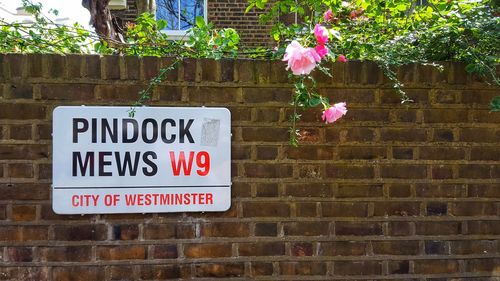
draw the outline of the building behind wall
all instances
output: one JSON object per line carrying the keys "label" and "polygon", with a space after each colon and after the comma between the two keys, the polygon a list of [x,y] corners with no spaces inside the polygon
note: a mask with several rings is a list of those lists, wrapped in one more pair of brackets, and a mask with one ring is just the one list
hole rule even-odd
{"label": "building behind wall", "polygon": [[[273,23],[263,24],[259,22],[259,15],[263,13],[255,9],[245,13],[248,4],[248,0],[206,0],[207,21],[213,24],[215,28],[235,28],[241,37],[241,45],[247,47],[272,46],[273,41],[269,34]],[[124,25],[128,22],[133,22],[141,11],[141,4],[144,5],[144,1],[151,1],[149,0],[115,0],[110,2],[112,13]],[[159,6],[157,1],[156,7]],[[167,0],[159,0],[162,1],[169,1]]]}

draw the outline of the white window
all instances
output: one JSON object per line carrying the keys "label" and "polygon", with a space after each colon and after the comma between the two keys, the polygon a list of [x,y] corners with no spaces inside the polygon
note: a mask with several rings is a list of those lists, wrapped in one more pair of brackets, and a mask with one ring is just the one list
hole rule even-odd
{"label": "white window", "polygon": [[181,36],[185,34],[187,30],[195,25],[195,20],[197,16],[202,16],[207,23],[207,5],[206,0],[156,0],[156,19],[163,19],[167,21],[167,26],[164,30],[168,35]]}

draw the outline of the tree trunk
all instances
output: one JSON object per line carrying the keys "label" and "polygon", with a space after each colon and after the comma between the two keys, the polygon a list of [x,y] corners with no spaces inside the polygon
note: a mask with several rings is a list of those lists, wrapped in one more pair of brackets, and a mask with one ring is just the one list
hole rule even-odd
{"label": "tree trunk", "polygon": [[107,7],[110,0],[82,0],[82,6],[89,10],[91,17],[91,24],[94,28],[97,34],[101,36],[111,45],[117,42],[124,42],[123,35],[123,31],[115,21],[114,21],[109,9]]}
{"label": "tree trunk", "polygon": [[156,15],[156,1],[154,0],[140,0],[136,2],[138,13],[138,15],[143,14],[141,13],[147,12],[154,15],[155,13]]}

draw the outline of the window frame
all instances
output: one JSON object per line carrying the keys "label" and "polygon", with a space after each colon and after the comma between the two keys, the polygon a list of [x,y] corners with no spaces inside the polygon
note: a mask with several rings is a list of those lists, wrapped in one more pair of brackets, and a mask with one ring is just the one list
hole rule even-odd
{"label": "window frame", "polygon": [[[164,29],[162,29],[161,32],[167,35],[170,39],[174,40],[178,40],[185,39],[186,34],[189,29],[185,30]],[[208,23],[208,0],[203,0],[204,4],[203,11],[204,22]],[[156,16],[157,17],[159,6],[160,5],[156,5],[155,17]],[[181,1],[183,0],[179,0],[179,2]],[[194,18],[193,21],[195,20]]]}

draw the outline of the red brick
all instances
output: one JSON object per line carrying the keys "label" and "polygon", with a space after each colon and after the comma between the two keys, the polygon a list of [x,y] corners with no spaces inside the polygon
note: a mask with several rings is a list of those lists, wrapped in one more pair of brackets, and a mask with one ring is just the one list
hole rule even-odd
{"label": "red brick", "polygon": [[120,79],[120,56],[113,55],[106,55],[101,58],[101,63],[103,64],[104,68],[103,79],[109,80],[113,80]]}
{"label": "red brick", "polygon": [[420,203],[416,202],[380,202],[375,204],[375,208],[374,213],[375,216],[418,216],[420,212]]}
{"label": "red brick", "polygon": [[245,267],[244,263],[207,263],[205,264],[200,264],[196,265],[196,277],[211,277],[215,278],[234,277],[240,277],[244,275]]}
{"label": "red brick", "polygon": [[26,120],[32,119],[43,120],[45,119],[47,110],[45,105],[37,103],[38,104],[27,104],[17,103],[13,104],[5,103],[0,103],[0,119]]}
{"label": "red brick", "polygon": [[241,82],[248,82],[253,83],[255,82],[254,61],[252,60],[243,60],[239,59],[241,60],[237,60],[237,66],[236,66],[238,73],[238,81]]}
{"label": "red brick", "polygon": [[278,156],[278,147],[270,146],[262,146],[260,145],[256,147],[256,155],[258,160],[273,160],[277,158]]}
{"label": "red brick", "polygon": [[368,214],[368,203],[361,203],[339,202],[325,202],[321,203],[322,211],[322,216],[325,217],[366,217]]}
{"label": "red brick", "polygon": [[449,251],[445,241],[425,241],[425,254],[430,255],[445,255],[449,254]]}
{"label": "red brick", "polygon": [[136,277],[134,273],[134,266],[118,265],[120,266],[112,266],[108,267],[109,277],[110,280],[134,280]]}
{"label": "red brick", "polygon": [[91,260],[92,256],[92,248],[89,246],[64,246],[60,247],[44,247],[38,248],[39,259],[44,262],[86,262]]}
{"label": "red brick", "polygon": [[277,236],[277,224],[275,223],[256,223],[255,226],[255,236]]}
{"label": "red brick", "polygon": [[419,152],[419,158],[426,160],[465,160],[465,150],[462,148],[449,147],[445,147],[439,146],[441,147],[420,147]]}
{"label": "red brick", "polygon": [[95,86],[96,96],[99,100],[125,101],[135,102],[139,99],[141,90],[146,89],[142,86],[138,85],[116,85],[99,85]]}
{"label": "red brick", "polygon": [[317,183],[319,184],[303,183],[289,183],[291,184],[286,184],[285,189],[285,195],[289,196],[298,197],[321,197],[323,198],[332,196],[332,188],[329,184],[325,184]]}
{"label": "red brick", "polygon": [[242,204],[243,208],[243,216],[246,217],[288,217],[290,214],[290,207],[287,203],[269,202],[245,202]]}
{"label": "red brick", "polygon": [[497,205],[493,202],[458,202],[453,204],[452,213],[457,216],[481,216],[485,215],[493,216],[497,215],[498,210]]}
{"label": "red brick", "polygon": [[[386,153],[387,149],[384,147],[361,147],[358,146],[354,147],[338,147],[338,155],[340,159],[363,159],[367,160],[378,159],[386,159],[387,157]],[[305,158],[300,158],[303,159]]]}
{"label": "red brick", "polygon": [[217,243],[218,244],[212,243],[205,243],[203,244],[188,244],[184,245],[184,255],[188,258],[211,258],[230,257],[232,252],[232,245],[229,243],[223,243],[225,244]]}
{"label": "red brick", "polygon": [[4,183],[0,183],[0,194],[2,194],[2,198],[12,200],[48,200],[50,197],[50,188],[49,184],[20,183],[14,183],[10,184]]}
{"label": "red brick", "polygon": [[178,257],[178,252],[177,245],[173,244],[168,244],[164,245],[154,245],[152,251],[154,260],[155,259],[174,259]]}
{"label": "red brick", "polygon": [[500,138],[500,129],[488,128],[461,128],[460,133],[460,140],[463,141],[467,142],[488,143],[497,143]]}
{"label": "red brick", "polygon": [[255,189],[255,196],[258,197],[278,197],[278,185],[275,183],[264,183],[262,184],[258,183]]}
{"label": "red brick", "polygon": [[244,223],[217,222],[217,223],[202,224],[201,229],[201,235],[205,237],[249,237],[249,225]]}
{"label": "red brick", "polygon": [[289,88],[243,88],[243,101],[250,104],[261,103],[266,103],[266,105],[270,105],[279,103],[281,105],[286,102],[290,102],[292,95],[292,90]]}
{"label": "red brick", "polygon": [[386,141],[395,141],[410,142],[414,142],[425,141],[427,138],[427,131],[424,129],[418,129],[414,128],[410,129],[404,128],[381,128],[381,140]]}
{"label": "red brick", "polygon": [[493,240],[478,240],[474,241],[468,240],[458,240],[450,242],[451,254],[456,255],[484,254],[498,254],[499,250],[497,246],[497,241]]}
{"label": "red brick", "polygon": [[[156,57],[142,57],[141,59],[141,63],[142,69],[141,71],[143,78],[147,80],[155,78],[159,73],[159,59]],[[192,61],[195,65],[196,67],[196,60],[189,60],[190,62]]]}
{"label": "red brick", "polygon": [[132,56],[124,56],[125,67],[125,71],[127,75],[127,79],[130,80],[138,80],[140,77],[140,58]]}
{"label": "red brick", "polygon": [[343,276],[348,275],[380,275],[382,272],[382,262],[378,261],[334,261],[334,274]]}
{"label": "red brick", "polygon": [[491,221],[485,220],[475,220],[473,221],[468,221],[467,223],[468,229],[468,233],[471,234],[495,235],[499,235],[500,233],[500,223],[497,222],[499,221],[489,220]]}
{"label": "red brick", "polygon": [[417,184],[415,190],[416,188],[416,193],[417,197],[421,197],[438,198],[442,197],[445,198],[457,198],[462,197],[465,192],[466,186],[463,184]]}
{"label": "red brick", "polygon": [[5,260],[12,262],[29,262],[33,261],[33,249],[28,247],[7,247],[5,253],[6,251],[6,255]]}
{"label": "red brick", "polygon": [[101,246],[97,248],[97,255],[99,259],[104,260],[123,260],[142,259],[146,259],[146,250],[144,246],[140,245],[136,245],[132,246]]}
{"label": "red brick", "polygon": [[399,198],[410,197],[411,197],[411,186],[407,184],[389,184],[388,187],[389,197]]}
{"label": "red brick", "polygon": [[495,96],[498,96],[498,91],[496,90],[464,90],[462,96],[462,103],[467,104],[472,104],[486,107]]}
{"label": "red brick", "polygon": [[273,268],[273,264],[270,262],[252,262],[251,264],[251,268],[252,276],[268,276],[272,275],[274,271]]}
{"label": "red brick", "polygon": [[293,171],[291,165],[268,164],[248,163],[244,165],[246,176],[252,178],[287,178],[292,176]]}
{"label": "red brick", "polygon": [[319,256],[362,256],[366,255],[367,242],[359,241],[337,241],[333,242],[322,242],[319,251]]}
{"label": "red brick", "polygon": [[54,267],[52,271],[52,276],[53,280],[62,281],[77,281],[100,280],[105,280],[105,276],[104,267],[92,266],[87,266],[77,265],[79,266],[74,266]]}
{"label": "red brick", "polygon": [[14,221],[34,221],[36,218],[36,206],[34,205],[13,205],[12,208],[11,215],[11,219]]}
{"label": "red brick", "polygon": [[456,140],[455,137],[454,131],[451,129],[434,129],[433,132],[433,141],[442,142],[451,142],[455,140]]}
{"label": "red brick", "polygon": [[328,178],[352,179],[374,178],[374,167],[369,165],[351,166],[336,164],[326,164],[326,174]]}
{"label": "red brick", "polygon": [[228,103],[236,101],[238,93],[238,89],[229,87],[201,87],[198,86],[194,87],[187,87],[188,99],[190,102],[207,104],[212,103]]}
{"label": "red brick", "polygon": [[459,178],[476,179],[483,179],[492,178],[491,170],[489,165],[481,164],[469,164],[467,165],[459,165],[458,169],[459,173]]}
{"label": "red brick", "polygon": [[495,276],[496,274],[500,273],[500,267],[498,266],[500,263],[500,259],[498,258],[492,258],[488,259],[474,259],[467,261],[467,267],[466,267],[468,272],[484,272],[488,274],[491,274],[491,276]]}
{"label": "red brick", "polygon": [[394,159],[406,159],[410,160],[414,158],[414,148],[404,147],[393,147],[392,150],[392,154]]}
{"label": "red brick", "polygon": [[389,111],[384,109],[350,109],[347,113],[343,118],[346,122],[348,121],[352,121],[356,122],[360,121],[373,122],[388,122],[389,120]]}
{"label": "red brick", "polygon": [[415,260],[414,263],[414,272],[417,274],[431,274],[458,273],[459,271],[458,261],[454,260]]}
{"label": "red brick", "polygon": [[[352,142],[350,141],[359,142],[366,142],[373,141],[375,138],[375,131],[374,129],[359,127],[355,127],[353,128],[348,128],[346,132],[346,140]],[[327,132],[327,139],[337,140],[338,138],[339,137],[335,138],[329,137],[328,132],[333,131],[331,132],[335,131],[337,132],[339,131],[335,128],[328,128],[326,132]]]}
{"label": "red brick", "polygon": [[32,126],[30,125],[14,125],[10,126],[10,139],[19,140],[28,140],[32,138]]}
{"label": "red brick", "polygon": [[324,236],[329,234],[329,224],[326,222],[290,222],[284,224],[284,234],[288,236]]}
{"label": "red brick", "polygon": [[41,85],[41,95],[42,99],[47,100],[61,100],[88,101],[94,99],[94,91],[95,85],[91,84],[50,84],[46,85]]}
{"label": "red brick", "polygon": [[372,222],[335,222],[335,235],[348,235],[359,236],[378,235],[383,235],[382,226],[380,223]]}
{"label": "red brick", "polygon": [[426,208],[426,212],[428,216],[430,216],[439,215],[437,216],[445,215],[448,213],[447,204],[446,202],[428,202]]}
{"label": "red brick", "polygon": [[242,243],[238,244],[238,248],[239,256],[280,256],[285,254],[285,246],[283,242],[256,242],[254,243]]}
{"label": "red brick", "polygon": [[381,165],[380,169],[381,177],[384,178],[412,179],[422,179],[427,177],[427,167],[424,165],[408,165],[400,164],[398,165]]}
{"label": "red brick", "polygon": [[8,167],[8,176],[12,178],[33,178],[33,168],[32,164],[26,163],[16,163],[14,164],[9,164]]}
{"label": "red brick", "polygon": [[375,90],[371,89],[359,89],[339,88],[341,89],[335,88],[320,88],[319,91],[320,94],[326,97],[332,102],[346,102],[348,106],[351,104],[372,104],[375,100]]}
{"label": "red brick", "polygon": [[181,266],[177,265],[140,265],[140,274],[141,280],[156,280],[161,279],[159,280],[170,279],[177,279],[183,277],[183,271]]}
{"label": "red brick", "polygon": [[292,256],[312,256],[313,254],[313,244],[311,243],[293,243],[292,247],[291,245],[291,250]]}
{"label": "red brick", "polygon": [[373,251],[375,255],[417,255],[419,252],[419,241],[405,241],[402,243],[399,241],[372,241],[372,245]]}
{"label": "red brick", "polygon": [[[428,96],[428,90],[426,89],[404,89],[405,92],[410,99],[414,102],[409,105],[416,104],[428,104],[429,99]],[[382,90],[381,92],[380,90],[381,98],[380,96],[381,104],[396,104],[400,106],[401,104],[401,99],[399,95],[393,90]]]}
{"label": "red brick", "polygon": [[453,167],[451,166],[440,165],[438,166],[432,166],[431,169],[431,174],[433,179],[452,179],[453,177]]}
{"label": "red brick", "polygon": [[408,274],[409,272],[409,261],[401,260],[403,261],[389,261],[388,264],[388,272],[391,274]]}
{"label": "red brick", "polygon": [[335,196],[339,198],[354,198],[371,197],[369,198],[376,197],[383,197],[383,190],[382,185],[378,184],[359,185],[349,184],[340,184],[337,189]]}
{"label": "red brick", "polygon": [[391,236],[410,236],[413,232],[413,223],[404,221],[395,221],[393,222],[389,222],[388,225],[388,235]]}
{"label": "red brick", "polygon": [[322,262],[280,262],[280,271],[281,275],[305,276],[312,275],[325,275],[327,270],[326,263]]}
{"label": "red brick", "polygon": [[162,239],[168,239],[173,238],[184,239],[195,238],[195,224],[146,224],[144,227],[144,238],[153,240]]}
{"label": "red brick", "polygon": [[50,267],[33,267],[29,266],[23,267],[17,267],[11,266],[9,267],[4,267],[0,268],[0,275],[1,280],[13,280],[11,281],[18,280],[26,280],[47,281],[54,279],[49,279],[50,273]]}
{"label": "red brick", "polygon": [[100,241],[107,239],[107,226],[103,224],[94,224],[92,225],[56,225],[54,228],[55,240],[68,241],[81,241],[85,240]]}
{"label": "red brick", "polygon": [[416,235],[454,235],[461,234],[462,227],[460,222],[450,221],[439,221],[435,222],[431,221],[424,222],[416,222]]}
{"label": "red brick", "polygon": [[[158,86],[155,90],[159,95],[159,100],[163,102],[163,101],[168,102],[181,102],[182,100],[182,87],[172,86]],[[136,92],[136,96],[138,96],[137,94]]]}
{"label": "red brick", "polygon": [[113,239],[116,240],[134,240],[138,239],[139,235],[139,226],[137,225],[132,225],[128,224],[126,225],[117,225],[113,226]]}

